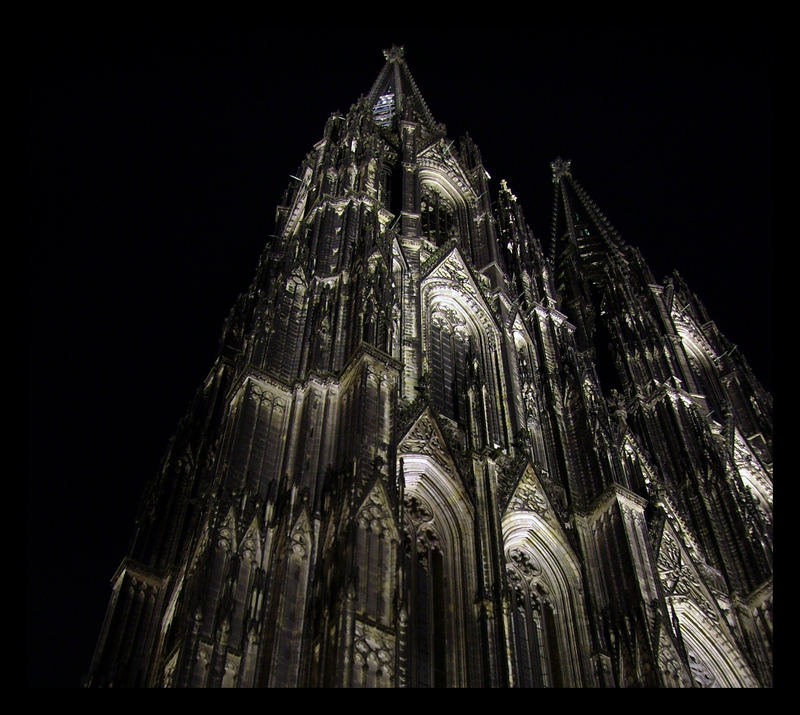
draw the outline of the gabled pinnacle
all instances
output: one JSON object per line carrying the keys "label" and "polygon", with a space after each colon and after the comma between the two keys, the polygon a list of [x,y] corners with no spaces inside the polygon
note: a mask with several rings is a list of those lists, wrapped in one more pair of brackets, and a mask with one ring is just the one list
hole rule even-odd
{"label": "gabled pinnacle", "polygon": [[507,195],[510,201],[516,203],[517,199],[516,195],[512,192],[508,186],[506,179],[501,179],[500,184],[500,193],[503,195]]}

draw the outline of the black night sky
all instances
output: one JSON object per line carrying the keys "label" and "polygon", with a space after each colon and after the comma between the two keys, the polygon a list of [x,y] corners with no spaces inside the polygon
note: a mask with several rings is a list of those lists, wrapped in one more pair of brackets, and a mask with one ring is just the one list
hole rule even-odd
{"label": "black night sky", "polygon": [[435,118],[446,125],[452,140],[468,131],[481,150],[494,189],[505,177],[539,239],[549,241],[552,194],[549,163],[558,155],[571,159],[573,174],[628,243],[639,246],[659,281],[676,267],[700,298],[723,333],[742,350],[766,389],[773,390],[773,37],[752,29],[725,31],[707,28],[586,28],[409,30],[271,28],[246,32],[41,33],[29,42],[24,146],[27,237],[27,584],[27,686],[77,688],[89,665],[110,592],[110,579],[126,551],[138,500],[190,398],[212,364],[223,322],[238,293],[248,287],[290,175],[321,135],[326,118],[368,92],[384,62],[381,49],[403,43],[409,66]]}

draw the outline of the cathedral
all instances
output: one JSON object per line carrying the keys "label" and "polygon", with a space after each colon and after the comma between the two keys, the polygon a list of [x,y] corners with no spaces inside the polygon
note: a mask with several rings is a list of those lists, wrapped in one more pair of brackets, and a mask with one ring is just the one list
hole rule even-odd
{"label": "cathedral", "polygon": [[551,163],[553,196],[550,236],[543,241],[528,228],[520,202],[504,180],[493,186],[478,148],[468,135],[454,142],[432,115],[399,47],[392,47],[370,91],[343,114],[334,113],[290,181],[250,287],[238,297],[222,330],[218,355],[168,445],[162,465],[143,496],[129,550],[113,577],[110,601],[85,683],[89,687],[772,687],[772,401],[739,351],[723,335],[678,273],[658,282],[637,249],[625,243],[579,181],[568,159]]}

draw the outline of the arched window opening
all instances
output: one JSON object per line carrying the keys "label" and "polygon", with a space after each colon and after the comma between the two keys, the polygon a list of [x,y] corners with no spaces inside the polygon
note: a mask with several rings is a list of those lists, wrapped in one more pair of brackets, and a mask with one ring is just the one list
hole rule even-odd
{"label": "arched window opening", "polygon": [[676,613],[682,638],[688,655],[690,671],[696,687],[715,688],[756,687],[756,680],[741,655],[723,632],[717,622],[707,616],[692,599],[669,597],[666,602]]}
{"label": "arched window opening", "polygon": [[534,358],[527,342],[522,334],[518,330],[514,334],[514,342],[517,355],[517,361],[519,373],[520,383],[523,388],[534,384]]}
{"label": "arched window opening", "polygon": [[425,307],[423,315],[424,347],[423,366],[429,377],[431,403],[435,410],[459,427],[468,439],[479,448],[488,445],[498,448],[509,443],[510,435],[509,415],[503,410],[503,370],[496,350],[497,338],[490,318],[470,295],[451,290],[449,286],[437,286],[433,281],[430,288],[423,286],[423,299]]}
{"label": "arched window opening", "polygon": [[430,364],[432,378],[431,395],[434,404],[439,411],[454,420],[463,427],[467,427],[467,374],[470,355],[472,352],[469,335],[464,328],[464,321],[456,312],[451,310],[448,315],[443,311],[434,314],[431,319]]}
{"label": "arched window opening", "polygon": [[292,379],[298,370],[300,355],[300,344],[302,337],[303,314],[305,306],[305,287],[300,280],[293,277],[287,281],[285,292],[281,299],[280,306],[275,315],[270,333],[270,342],[267,352],[268,357],[276,364],[279,377],[287,381]]}
{"label": "arched window opening", "polygon": [[442,245],[456,235],[457,223],[455,209],[451,202],[440,193],[429,183],[422,187],[420,210],[421,227],[423,236],[436,245]]}
{"label": "arched window opening", "polygon": [[379,190],[378,199],[387,209],[391,210],[392,203],[392,189],[393,185],[392,176],[392,171],[389,166],[383,165],[380,175]]}
{"label": "arched window opening", "polygon": [[439,536],[431,525],[425,525],[416,532],[412,546],[407,555],[407,570],[413,595],[411,619],[412,644],[415,654],[414,687],[448,687],[447,660],[447,597],[445,587],[445,568]]}
{"label": "arched window opening", "polygon": [[534,511],[519,503],[504,515],[502,525],[506,559],[506,582],[514,612],[510,620],[513,674],[519,687],[593,687],[596,683],[594,671],[586,656],[590,641],[587,624],[580,568],[576,557],[564,535],[536,505],[537,501],[531,497],[530,506]]}
{"label": "arched window opening", "polygon": [[541,565],[526,551],[516,548],[510,551],[507,572],[514,606],[512,622],[514,651],[516,656],[516,679],[519,687],[563,687],[564,681],[562,674],[560,649],[555,618],[550,596],[550,588],[542,582],[543,575]]}
{"label": "arched window opening", "polygon": [[408,686],[413,687],[466,687],[480,682],[480,636],[474,610],[474,602],[477,585],[472,512],[466,495],[455,474],[441,468],[428,456],[405,453],[403,457],[405,488],[404,509],[405,547],[405,601],[408,605],[408,636],[405,643],[406,661],[412,665],[408,674]]}
{"label": "arched window opening", "polygon": [[274,620],[276,627],[275,639],[269,687],[274,687],[278,684],[295,684],[299,676],[300,654],[297,644],[300,640],[304,622],[309,572],[309,558],[311,545],[307,518],[303,515],[298,520],[290,536],[279,572],[283,576],[279,580],[276,596],[278,612]]}
{"label": "arched window opening", "polygon": [[372,109],[375,122],[381,127],[388,128],[392,126],[392,121],[395,115],[396,109],[395,94],[390,85],[387,89],[387,92],[379,97]]}
{"label": "arched window opening", "polygon": [[397,533],[392,524],[392,518],[385,495],[381,489],[376,488],[369,495],[360,509],[357,520],[357,559],[360,566],[358,575],[357,608],[358,612],[370,621],[387,627],[391,626],[393,615],[393,597],[396,585],[395,570],[395,553],[397,542]]}

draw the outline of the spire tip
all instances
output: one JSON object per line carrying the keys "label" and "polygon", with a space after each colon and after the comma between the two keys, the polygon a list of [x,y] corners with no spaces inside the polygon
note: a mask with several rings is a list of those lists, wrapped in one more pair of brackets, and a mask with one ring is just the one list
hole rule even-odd
{"label": "spire tip", "polygon": [[383,50],[383,54],[386,60],[390,62],[395,61],[404,60],[404,46],[393,45],[390,49]]}
{"label": "spire tip", "polygon": [[563,176],[571,176],[570,170],[571,164],[571,160],[564,160],[559,155],[550,165],[553,175],[552,179],[553,183],[557,183]]}

